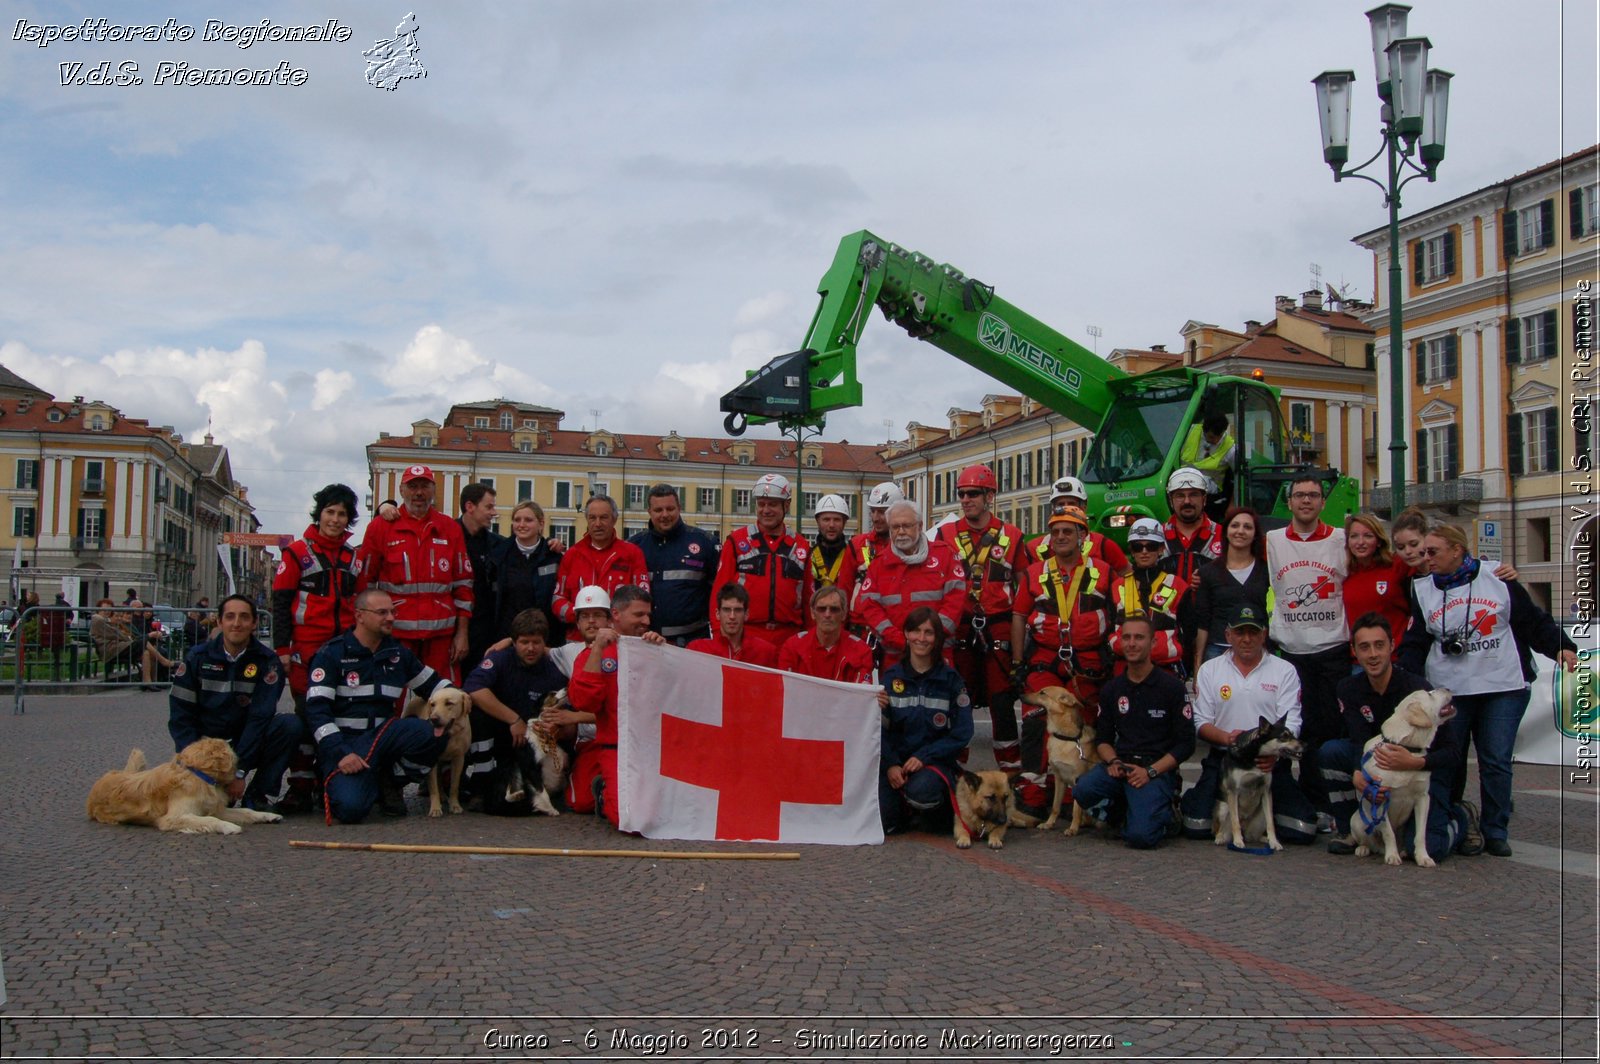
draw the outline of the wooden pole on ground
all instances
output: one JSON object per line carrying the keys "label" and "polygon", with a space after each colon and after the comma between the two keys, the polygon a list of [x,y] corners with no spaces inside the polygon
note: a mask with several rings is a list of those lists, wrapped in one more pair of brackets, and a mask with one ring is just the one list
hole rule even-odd
{"label": "wooden pole on ground", "polygon": [[798,852],[738,852],[581,849],[372,843],[290,840],[289,845],[294,848],[405,853],[431,853],[517,856],[604,857],[670,860],[799,860]]}

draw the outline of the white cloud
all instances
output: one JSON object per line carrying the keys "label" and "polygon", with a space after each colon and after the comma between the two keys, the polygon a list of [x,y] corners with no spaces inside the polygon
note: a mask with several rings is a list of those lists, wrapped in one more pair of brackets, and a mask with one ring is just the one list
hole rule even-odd
{"label": "white cloud", "polygon": [[311,405],[312,411],[321,411],[330,408],[355,387],[356,381],[354,375],[346,371],[336,371],[328,369],[323,369],[316,372]]}
{"label": "white cloud", "polygon": [[426,391],[442,382],[453,382],[488,364],[488,360],[476,352],[470,341],[452,335],[436,324],[429,324],[419,329],[408,346],[403,350],[396,360],[381,372],[384,382],[398,389],[409,391]]}

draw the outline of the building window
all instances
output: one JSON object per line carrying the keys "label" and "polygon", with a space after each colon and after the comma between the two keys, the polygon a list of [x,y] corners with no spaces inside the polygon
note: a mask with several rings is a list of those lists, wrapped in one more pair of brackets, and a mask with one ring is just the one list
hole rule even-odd
{"label": "building window", "polygon": [[751,464],[752,456],[747,453],[740,453],[737,457],[737,463],[742,466],[747,466]]}
{"label": "building window", "polygon": [[1506,214],[1504,220],[1505,230],[1503,247],[1507,257],[1534,252],[1552,246],[1554,242],[1554,200],[1548,199],[1538,203]]}
{"label": "building window", "polygon": [[528,439],[519,440],[519,451],[522,453],[533,453],[533,442]]}
{"label": "building window", "polygon": [[1511,475],[1516,476],[1551,473],[1559,470],[1559,457],[1557,453],[1558,433],[1556,421],[1557,411],[1554,406],[1543,409],[1509,415],[1507,419],[1508,453]]}
{"label": "building window", "polygon": [[550,527],[549,535],[569,547],[574,543],[575,525],[571,522],[553,522]]}
{"label": "building window", "polygon": [[433,448],[435,445],[435,438],[430,435],[418,436],[417,443],[418,448]]}
{"label": "building window", "polygon": [[87,492],[104,492],[104,462],[96,460],[85,461],[85,475],[83,489]]}
{"label": "building window", "polygon": [[819,493],[815,492],[804,492],[802,500],[802,516],[814,514],[819,498]]}
{"label": "building window", "polygon": [[573,495],[571,482],[563,481],[556,481],[554,485],[554,505],[557,510],[573,508]]}
{"label": "building window", "polygon": [[80,536],[87,540],[97,541],[101,538],[104,527],[104,511],[98,508],[79,510],[78,524]]}
{"label": "building window", "polygon": [[474,418],[474,428],[481,429],[488,429],[490,425],[490,419],[486,416],[478,416]]}
{"label": "building window", "polygon": [[39,479],[39,461],[34,459],[17,459],[16,464],[16,472],[15,487],[20,490],[37,490]]}
{"label": "building window", "polygon": [[1418,482],[1440,482],[1452,480],[1459,476],[1459,429],[1454,423],[1442,426],[1419,429],[1416,434],[1416,465]]}
{"label": "building window", "polygon": [[91,416],[88,428],[92,431],[104,431],[106,427],[104,416],[98,413]]}
{"label": "building window", "polygon": [[47,413],[47,421],[54,423],[58,423],[65,419],[62,411],[55,408],[50,408]]}
{"label": "building window", "polygon": [[590,497],[598,495],[610,496],[609,486],[608,482],[595,481],[590,492]]}
{"label": "building window", "polygon": [[1303,433],[1309,436],[1312,430],[1312,423],[1313,411],[1310,403],[1300,402],[1291,402],[1289,406],[1290,416],[1290,426],[1296,433]]}
{"label": "building window", "polygon": [[1506,361],[1508,365],[1528,364],[1554,358],[1556,354],[1558,341],[1555,309],[1514,319],[1508,325],[1506,335]]}
{"label": "building window", "polygon": [[1453,380],[1458,374],[1458,341],[1455,333],[1418,341],[1414,348],[1416,384],[1432,384]]}
{"label": "building window", "polygon": [[1454,232],[1448,231],[1420,241],[1414,247],[1413,280],[1416,285],[1427,284],[1450,277],[1455,273],[1455,249]]}
{"label": "building window", "polygon": [[478,483],[487,487],[492,494],[498,494],[495,479],[490,476],[485,478],[479,478]]}
{"label": "building window", "polygon": [[609,446],[606,442],[598,441],[593,445],[593,454],[599,457],[609,456],[610,450]]}
{"label": "building window", "polygon": [[525,418],[522,423],[524,428],[536,431],[538,427],[536,419],[529,418]]}
{"label": "building window", "polygon": [[1569,203],[1571,218],[1570,230],[1573,239],[1580,239],[1600,231],[1600,184],[1591,184],[1582,188],[1571,190]]}
{"label": "building window", "polygon": [[820,466],[820,456],[814,453],[805,456],[805,465],[809,468],[816,468]]}
{"label": "building window", "polygon": [[698,490],[697,512],[702,513],[717,513],[720,509],[720,489],[714,488],[702,488]]}
{"label": "building window", "polygon": [[518,479],[517,484],[516,502],[521,502],[533,499],[533,481],[530,479]]}
{"label": "building window", "polygon": [[735,489],[733,493],[734,504],[733,512],[740,514],[748,514],[752,512],[752,493],[750,489]]}
{"label": "building window", "polygon": [[36,535],[36,509],[31,506],[24,507],[19,506],[13,508],[13,537],[32,537]]}
{"label": "building window", "polygon": [[515,421],[513,413],[508,412],[502,412],[499,419],[500,430],[509,431],[513,429]]}

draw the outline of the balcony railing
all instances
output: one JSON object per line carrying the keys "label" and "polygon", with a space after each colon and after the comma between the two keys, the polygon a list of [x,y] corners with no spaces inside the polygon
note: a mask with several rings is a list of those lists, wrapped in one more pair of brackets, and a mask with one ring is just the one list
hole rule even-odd
{"label": "balcony railing", "polygon": [[1375,461],[1377,456],[1377,440],[1374,438],[1368,438],[1364,441],[1363,448],[1363,455],[1366,460],[1371,461]]}
{"label": "balcony railing", "polygon": [[105,547],[105,536],[75,536],[72,540],[72,550],[81,553],[104,551]]}
{"label": "balcony railing", "polygon": [[[1431,506],[1453,508],[1465,503],[1476,503],[1484,498],[1483,480],[1476,478],[1457,478],[1452,480],[1406,485],[1405,490],[1406,505]],[[1391,491],[1387,486],[1369,489],[1368,497],[1371,510],[1376,513],[1392,517]]]}
{"label": "balcony railing", "polygon": [[104,479],[97,477],[86,477],[83,482],[82,490],[84,494],[104,494]]}

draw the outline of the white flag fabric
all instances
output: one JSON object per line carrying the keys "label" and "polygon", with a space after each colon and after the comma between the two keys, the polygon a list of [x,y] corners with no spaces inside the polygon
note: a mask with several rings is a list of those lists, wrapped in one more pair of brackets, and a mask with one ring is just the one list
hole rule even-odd
{"label": "white flag fabric", "polygon": [[630,638],[619,644],[619,827],[658,839],[769,841],[786,843],[879,844],[884,841],[877,801],[881,719],[875,686],[820,680]]}

